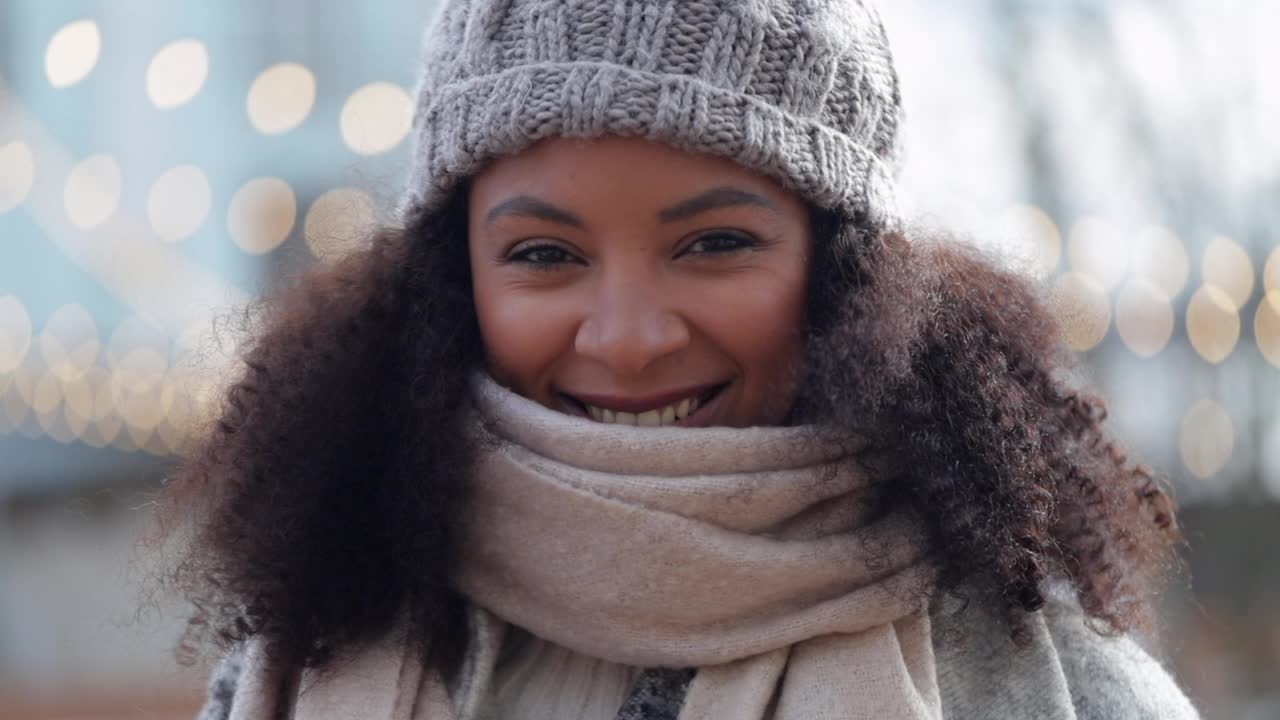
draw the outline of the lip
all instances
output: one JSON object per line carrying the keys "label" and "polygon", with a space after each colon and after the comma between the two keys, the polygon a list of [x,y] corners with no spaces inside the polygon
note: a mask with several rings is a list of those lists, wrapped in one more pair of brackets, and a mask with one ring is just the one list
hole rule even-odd
{"label": "lip", "polygon": [[[725,390],[733,383],[723,382],[702,386],[704,392],[712,389],[716,389],[714,396],[707,402],[701,405],[690,415],[677,421],[673,427],[704,427],[709,426],[725,394]],[[571,396],[564,393],[556,392],[555,401],[561,411],[571,415],[578,416],[593,422],[598,422],[587,413],[575,401],[577,396]],[[683,394],[676,399],[683,399]]]}
{"label": "lip", "polygon": [[728,384],[724,380],[675,390],[659,394],[641,397],[631,397],[570,393],[562,394],[580,402],[616,412],[628,412],[637,414],[651,410],[658,409],[688,397],[700,396],[713,389]]}

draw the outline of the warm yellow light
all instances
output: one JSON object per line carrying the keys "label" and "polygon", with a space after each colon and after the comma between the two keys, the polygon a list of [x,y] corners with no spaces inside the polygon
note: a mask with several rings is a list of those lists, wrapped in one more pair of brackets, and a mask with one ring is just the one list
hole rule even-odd
{"label": "warm yellow light", "polygon": [[251,123],[258,131],[269,135],[280,134],[298,127],[310,113],[316,99],[316,80],[311,71],[302,65],[294,63],[283,63],[268,68],[256,78],[250,89],[247,100],[247,109]]}
{"label": "warm yellow light", "polygon": [[1264,291],[1280,290],[1280,247],[1276,247],[1270,254],[1265,264],[1263,273]]}
{"label": "warm yellow light", "polygon": [[62,382],[63,402],[63,409],[67,425],[76,438],[83,438],[93,418],[94,406],[94,387],[87,374],[74,380]]}
{"label": "warm yellow light", "polygon": [[400,143],[408,134],[411,128],[413,109],[413,102],[408,92],[400,86],[385,82],[375,82],[359,88],[345,102],[340,115],[341,134],[346,145],[354,152],[368,156],[387,152]]}
{"label": "warm yellow light", "polygon": [[1121,288],[1116,301],[1116,328],[1123,342],[1139,357],[1150,357],[1156,355],[1165,347],[1171,338],[1174,326],[1174,313],[1168,297],[1162,289],[1146,279],[1134,277]]}
{"label": "warm yellow light", "polygon": [[200,92],[207,78],[209,66],[209,54],[204,44],[195,39],[185,39],[171,43],[158,51],[150,63],[147,71],[146,82],[148,96],[155,106],[162,109],[175,108],[188,102]]}
{"label": "warm yellow light", "polygon": [[1154,224],[1142,229],[1133,240],[1132,263],[1134,276],[1143,278],[1156,286],[1170,299],[1177,296],[1184,288],[1189,277],[1190,267],[1188,255],[1182,242],[1175,234],[1166,228]]}
{"label": "warm yellow light", "polygon": [[1071,270],[1090,279],[1099,284],[1104,292],[1109,291],[1117,286],[1128,270],[1131,241],[1121,230],[1109,221],[1099,217],[1088,216],[1079,220],[1071,230],[1068,243],[1068,258]]}
{"label": "warm yellow light", "polygon": [[30,318],[24,305],[15,295],[2,295],[0,299],[0,389],[7,385],[10,374],[20,367],[25,359],[32,340],[32,327]]}
{"label": "warm yellow light", "polygon": [[352,251],[365,245],[376,225],[376,214],[374,202],[367,193],[353,188],[340,188],[328,192],[319,197],[307,212],[304,225],[304,232],[307,244],[315,256],[324,261],[331,263]]}
{"label": "warm yellow light", "polygon": [[35,168],[33,155],[28,145],[20,141],[15,141],[0,146],[0,213],[6,212],[20,205],[27,197],[33,185]]}
{"label": "warm yellow light", "polygon": [[1038,277],[1046,277],[1056,270],[1060,260],[1062,251],[1061,234],[1056,224],[1048,214],[1039,208],[1027,205],[1016,205],[1010,207],[1000,214],[995,221],[994,238],[1002,255],[1011,257]]}
{"label": "warm yellow light", "polygon": [[95,367],[87,376],[94,393],[92,421],[81,436],[82,440],[92,446],[102,448],[112,443],[120,432],[123,422],[116,410],[112,394],[110,378],[105,372]]}
{"label": "warm yellow light", "polygon": [[1085,352],[1094,348],[1104,339],[1110,324],[1110,307],[1105,291],[1098,282],[1081,274],[1068,272],[1059,277],[1053,289],[1052,304],[1068,345],[1077,352]]}
{"label": "warm yellow light", "polygon": [[1233,240],[1221,236],[1213,239],[1204,253],[1202,267],[1204,282],[1221,288],[1227,295],[1237,310],[1244,306],[1251,295],[1254,287],[1254,269],[1253,264],[1246,250]]}
{"label": "warm yellow light", "polygon": [[231,201],[228,213],[228,228],[235,243],[243,250],[251,254],[264,254],[275,249],[288,237],[296,221],[297,207],[295,196],[290,186],[282,179],[269,177],[252,180],[235,193]]}
{"label": "warm yellow light", "polygon": [[70,170],[64,190],[64,201],[66,212],[72,224],[81,229],[90,229],[103,223],[115,213],[120,203],[123,184],[122,171],[114,158],[106,154],[97,154],[86,159]]}
{"label": "warm yellow light", "polygon": [[99,58],[101,49],[101,36],[98,24],[94,21],[85,19],[73,22],[64,26],[53,35],[46,49],[45,58],[45,69],[47,78],[53,87],[58,88],[68,87],[77,83],[87,76],[94,68]]}
{"label": "warm yellow light", "polygon": [[203,171],[194,165],[181,165],[173,168],[163,174],[151,188],[148,198],[148,215],[151,226],[162,239],[173,242],[186,238],[198,231],[205,221],[211,209],[211,186]]}
{"label": "warm yellow light", "polygon": [[58,409],[62,400],[62,388],[58,378],[50,372],[46,371],[39,379],[35,385],[31,401],[32,409],[41,415],[51,414]]}
{"label": "warm yellow light", "polygon": [[1181,454],[1185,465],[1195,476],[1203,479],[1213,476],[1226,466],[1232,455],[1234,443],[1234,427],[1229,415],[1221,406],[1210,400],[1202,400],[1190,409],[1183,418],[1180,439]]}
{"label": "warm yellow light", "polygon": [[1260,351],[1268,362],[1280,369],[1280,289],[1269,290],[1258,306],[1254,320],[1254,336]]}
{"label": "warm yellow light", "polygon": [[1192,296],[1187,309],[1187,332],[1193,347],[1206,360],[1215,364],[1222,362],[1234,350],[1240,334],[1240,319],[1233,300],[1225,291],[1213,285],[1204,285]]}
{"label": "warm yellow light", "polygon": [[[125,372],[117,372],[112,374],[110,382],[117,410],[129,427],[147,431],[155,429],[164,419],[168,409],[164,406],[163,383],[163,376],[143,378],[133,373]],[[146,354],[146,351],[138,351],[138,355]]]}
{"label": "warm yellow light", "polygon": [[97,326],[89,312],[77,303],[61,306],[48,320],[40,337],[40,347],[45,362],[55,376],[65,383],[82,376],[96,361],[101,345]]}

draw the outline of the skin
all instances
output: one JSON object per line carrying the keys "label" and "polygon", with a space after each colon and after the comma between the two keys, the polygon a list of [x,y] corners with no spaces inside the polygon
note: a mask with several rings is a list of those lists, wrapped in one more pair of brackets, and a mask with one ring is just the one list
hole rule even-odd
{"label": "skin", "polygon": [[[490,373],[502,384],[549,408],[582,416],[582,408],[563,397],[590,394],[635,399],[710,383],[727,383],[699,424],[740,427],[781,424],[795,399],[795,372],[803,351],[805,285],[812,242],[808,208],[802,197],[731,160],[691,153],[647,139],[610,136],[592,139],[551,138],[491,164],[473,178],[469,192],[468,239],[476,308]],[[725,200],[681,213],[671,211],[698,197]]]}

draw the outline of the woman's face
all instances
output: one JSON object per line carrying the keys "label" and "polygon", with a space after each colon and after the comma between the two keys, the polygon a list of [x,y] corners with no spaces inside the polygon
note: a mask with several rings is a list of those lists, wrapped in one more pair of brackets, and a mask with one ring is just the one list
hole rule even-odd
{"label": "woman's face", "polygon": [[777,425],[784,419],[796,396],[796,372],[803,349],[805,283],[812,239],[807,205],[799,196],[729,160],[688,153],[645,139],[610,136],[593,140],[553,138],[490,165],[472,180],[469,198],[468,236],[476,306],[489,371],[499,382],[549,408],[599,421],[642,425],[727,426]]}

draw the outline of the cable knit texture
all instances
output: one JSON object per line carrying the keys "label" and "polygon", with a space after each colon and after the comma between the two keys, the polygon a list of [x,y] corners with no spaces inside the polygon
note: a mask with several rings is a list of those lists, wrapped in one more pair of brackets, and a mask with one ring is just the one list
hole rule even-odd
{"label": "cable knit texture", "polygon": [[408,222],[441,206],[457,183],[494,158],[515,153],[540,139],[553,136],[592,137],[608,134],[648,137],[688,150],[727,157],[769,176],[824,207],[837,208],[879,229],[899,223],[893,184],[899,162],[901,106],[898,81],[878,13],[862,0],[451,0],[443,4],[427,29],[413,127],[413,153],[409,189],[400,209]]}

